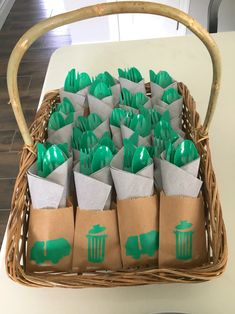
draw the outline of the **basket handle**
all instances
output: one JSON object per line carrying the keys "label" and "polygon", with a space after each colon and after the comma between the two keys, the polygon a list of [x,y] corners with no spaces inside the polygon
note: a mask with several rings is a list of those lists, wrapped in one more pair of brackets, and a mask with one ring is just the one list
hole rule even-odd
{"label": "basket handle", "polygon": [[19,65],[23,56],[29,47],[40,37],[47,32],[57,27],[72,23],[78,21],[84,20],[95,17],[114,14],[129,13],[143,13],[159,15],[173,19],[183,24],[195,34],[203,43],[206,47],[211,57],[213,68],[213,76],[208,107],[202,130],[201,131],[203,135],[207,134],[213,115],[217,101],[220,84],[221,74],[221,64],[219,50],[214,40],[206,30],[195,20],[187,14],[175,8],[165,5],[149,2],[127,1],[125,2],[116,2],[99,4],[86,7],[80,9],[65,13],[43,20],[28,30],[18,41],[11,54],[8,65],[7,74],[7,83],[10,100],[19,128],[24,141],[26,145],[33,145],[33,141],[30,135],[21,106],[17,82],[17,76]]}

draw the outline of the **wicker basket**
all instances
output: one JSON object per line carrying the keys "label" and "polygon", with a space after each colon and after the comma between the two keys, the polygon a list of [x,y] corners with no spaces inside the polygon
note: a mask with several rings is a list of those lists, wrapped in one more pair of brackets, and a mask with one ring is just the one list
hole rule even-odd
{"label": "wicker basket", "polygon": [[[226,234],[217,187],[216,180],[212,165],[209,146],[208,131],[218,94],[220,79],[220,61],[218,49],[214,41],[203,27],[185,13],[171,7],[154,3],[139,2],[126,2],[102,4],[81,9],[53,17],[39,23],[29,30],[19,41],[13,51],[9,61],[7,77],[8,81],[8,88],[11,102],[19,127],[25,143],[20,160],[20,168],[13,193],[11,213],[7,233],[6,260],[6,270],[12,280],[28,286],[81,288],[88,287],[108,287],[141,285],[170,282],[187,283],[206,281],[219,276],[223,273],[227,260],[227,247]],[[207,114],[203,126],[201,125],[199,115],[196,111],[196,105],[187,88],[183,83],[179,83],[178,87],[184,99],[183,118],[183,128],[188,138],[192,139],[196,145],[201,158],[200,176],[203,181],[203,194],[205,206],[207,242],[208,246],[207,257],[207,265],[190,269],[171,269],[143,268],[131,270],[122,270],[114,272],[107,272],[95,271],[83,274],[50,272],[26,273],[25,268],[27,235],[30,201],[27,184],[26,171],[36,159],[36,143],[44,141],[47,131],[47,123],[53,107],[59,100],[58,91],[52,91],[46,95],[33,123],[29,130],[28,129],[22,111],[17,88],[17,73],[20,62],[25,52],[35,40],[48,31],[56,27],[69,23],[94,17],[119,13],[148,13],[160,15],[175,19],[185,25],[200,38],[209,51],[213,65],[213,80]],[[148,83],[146,90],[150,91]]]}

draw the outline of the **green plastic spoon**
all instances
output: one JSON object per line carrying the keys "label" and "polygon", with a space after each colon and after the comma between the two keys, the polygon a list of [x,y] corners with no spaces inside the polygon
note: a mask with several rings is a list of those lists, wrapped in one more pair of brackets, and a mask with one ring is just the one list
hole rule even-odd
{"label": "green plastic spoon", "polygon": [[184,141],[180,143],[177,147],[175,151],[174,158],[174,164],[179,167],[181,167],[191,162],[199,157],[199,155],[196,148],[194,144],[191,140],[184,140]]}
{"label": "green plastic spoon", "polygon": [[178,134],[173,130],[171,126],[167,121],[163,120],[160,120],[156,125],[154,129],[154,137],[161,139],[165,141],[169,141],[173,143],[174,142],[179,138]]}
{"label": "green plastic spoon", "polygon": [[99,99],[103,99],[104,98],[112,95],[112,91],[111,90],[105,83],[97,81],[93,82],[95,83],[92,83],[90,90],[89,89],[90,94]]}
{"label": "green plastic spoon", "polygon": [[75,127],[74,129],[73,127],[72,142],[72,147],[75,149],[80,150],[81,142],[82,135],[82,131],[79,128]]}
{"label": "green plastic spoon", "polygon": [[91,149],[95,147],[98,143],[98,139],[95,134],[91,131],[87,131],[83,133],[81,139],[81,146],[80,144],[81,149]]}
{"label": "green plastic spoon", "polygon": [[105,132],[102,137],[101,137],[99,141],[99,145],[103,146],[107,146],[111,151],[113,155],[117,153],[117,148],[116,148],[114,143],[110,137],[110,136],[109,132]]}
{"label": "green plastic spoon", "polygon": [[99,115],[95,113],[91,113],[87,118],[89,130],[93,130],[97,128],[102,122],[102,121]]}
{"label": "green plastic spoon", "polygon": [[39,176],[43,176],[43,159],[46,152],[46,149],[44,145],[40,143],[38,143],[37,146],[37,171]]}
{"label": "green plastic spoon", "polygon": [[85,88],[90,85],[91,85],[91,81],[90,76],[85,72],[81,72],[83,73],[78,74],[77,81],[78,82],[77,85],[77,91],[79,91]]}
{"label": "green plastic spoon", "polygon": [[95,150],[91,164],[92,173],[93,172],[95,172],[109,165],[113,157],[113,155],[110,149],[106,146],[100,146]]}
{"label": "green plastic spoon", "polygon": [[170,104],[179,99],[183,97],[178,93],[178,91],[173,88],[169,88],[168,90],[165,90],[162,96],[162,101],[163,101],[168,104],[170,105]]}
{"label": "green plastic spoon", "polygon": [[64,154],[56,145],[52,145],[46,152],[43,159],[43,176],[46,177],[58,167],[66,161],[67,159]]}
{"label": "green plastic spoon", "polygon": [[151,82],[155,83],[159,85],[163,88],[165,88],[172,84],[173,83],[173,79],[171,77],[168,73],[167,71],[160,71],[156,74],[153,70],[150,70],[150,78]]}
{"label": "green plastic spoon", "polygon": [[135,173],[136,173],[147,166],[147,165],[151,164],[152,160],[147,149],[143,146],[139,146],[135,151],[134,156],[133,154],[132,165],[132,172]]}
{"label": "green plastic spoon", "polygon": [[122,88],[119,98],[120,98],[120,103],[128,106],[132,106],[132,99],[133,97],[131,93],[128,89],[124,88]]}
{"label": "green plastic spoon", "polygon": [[135,147],[129,140],[130,139],[124,139],[124,153],[123,166],[123,170],[130,172],[132,172],[132,161],[135,151],[136,148]]}
{"label": "green plastic spoon", "polygon": [[120,126],[124,121],[125,118],[127,114],[126,111],[120,108],[115,108],[114,110],[113,108],[110,118],[110,125],[117,126],[115,127],[120,127]]}
{"label": "green plastic spoon", "polygon": [[75,111],[74,107],[71,101],[66,97],[64,97],[62,102],[59,105],[58,103],[57,111],[62,112],[67,115],[72,112],[76,112]]}
{"label": "green plastic spoon", "polygon": [[143,106],[144,106],[144,104],[150,99],[147,96],[140,92],[138,92],[133,96],[132,103],[132,107],[138,109]]}
{"label": "green plastic spoon", "polygon": [[147,133],[148,129],[148,125],[145,118],[142,114],[138,114],[134,116],[130,123],[130,129],[132,129],[134,131],[138,131],[140,136],[142,136],[144,137],[148,135]]}
{"label": "green plastic spoon", "polygon": [[53,113],[52,114],[49,119],[48,126],[50,128],[54,130],[57,130],[65,126],[66,124],[64,119],[60,112],[55,112]]}

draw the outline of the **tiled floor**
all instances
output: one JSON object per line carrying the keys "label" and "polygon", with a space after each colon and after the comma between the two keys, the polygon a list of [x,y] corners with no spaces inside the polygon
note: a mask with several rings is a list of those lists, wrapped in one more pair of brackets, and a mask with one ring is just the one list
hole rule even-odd
{"label": "tiled floor", "polygon": [[[0,246],[1,244],[1,237],[5,228],[8,213],[2,209],[10,209],[11,196],[18,169],[19,152],[22,146],[22,140],[17,128],[17,125],[11,108],[8,102],[8,94],[6,86],[6,75],[7,63],[11,52],[15,44],[24,32],[42,19],[58,14],[64,11],[63,4],[63,0],[16,0],[6,21],[0,32]],[[48,33],[36,42],[29,50],[24,57],[21,64],[18,75],[18,81],[23,109],[28,123],[31,123],[34,117],[50,56],[54,50],[60,47],[71,43],[69,32],[66,27],[62,27]]]}

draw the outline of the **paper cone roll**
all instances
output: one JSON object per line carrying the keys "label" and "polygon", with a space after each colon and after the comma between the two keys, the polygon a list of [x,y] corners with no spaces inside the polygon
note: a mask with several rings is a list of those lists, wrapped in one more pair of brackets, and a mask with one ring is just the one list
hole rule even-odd
{"label": "paper cone roll", "polygon": [[173,88],[177,90],[178,90],[177,87],[177,82],[175,81],[167,87],[165,88],[163,88],[159,85],[155,83],[151,82],[150,83],[151,92],[152,98],[157,99],[161,99],[164,92],[165,91],[171,88]]}
{"label": "paper cone roll", "polygon": [[196,197],[197,197],[200,191],[202,185],[202,181],[197,178],[190,173],[187,172],[183,169],[176,166],[165,160],[161,160],[161,170],[162,184],[164,193],[168,196],[177,195]]}
{"label": "paper cone roll", "polygon": [[110,126],[111,131],[112,135],[112,138],[115,145],[118,149],[122,149],[121,148],[123,145],[122,137],[121,133],[121,129],[115,126],[111,125]]}
{"label": "paper cone roll", "polygon": [[89,105],[90,113],[97,113],[103,121],[108,120],[114,107],[113,100],[113,96],[109,96],[104,98],[101,100],[97,98],[92,95],[88,94],[88,101]]}
{"label": "paper cone roll", "polygon": [[112,181],[110,174],[110,168],[106,167],[89,176],[79,173],[80,165],[78,162],[74,169],[74,178],[75,182],[77,199],[79,208],[87,209],[89,210],[98,209],[102,210],[108,208],[110,208]]}
{"label": "paper cone roll", "polygon": [[135,174],[123,170],[123,162],[124,156],[123,158],[124,149],[122,148],[114,157],[111,163],[111,172],[118,199],[120,200],[135,197],[139,197],[152,196],[154,188],[153,171],[153,163]]}
{"label": "paper cone roll", "polygon": [[48,137],[47,141],[48,141],[53,144],[66,143],[64,142],[68,143],[69,147],[71,147],[71,139],[73,124],[71,123],[57,130],[56,131],[49,128],[48,129]]}
{"label": "paper cone roll", "polygon": [[144,80],[139,81],[141,82],[136,83],[124,78],[119,77],[119,81],[120,81],[121,88],[125,88],[129,90],[132,94],[136,94],[137,92],[141,92],[145,94],[146,94],[145,84]]}
{"label": "paper cone roll", "polygon": [[32,206],[35,208],[57,208],[66,206],[66,199],[69,193],[68,187],[69,185],[69,172],[71,169],[72,162],[72,158],[70,158],[57,168],[45,178],[39,177],[37,174],[37,163],[35,162],[29,169],[27,175],[30,193],[32,202]]}

